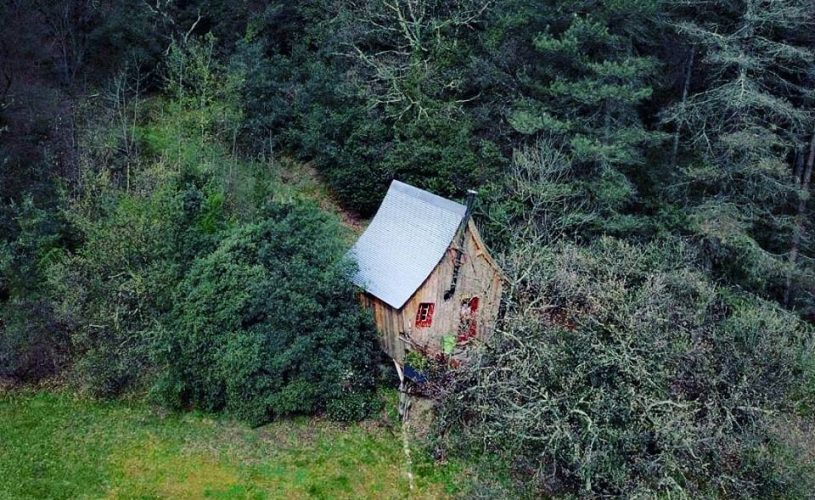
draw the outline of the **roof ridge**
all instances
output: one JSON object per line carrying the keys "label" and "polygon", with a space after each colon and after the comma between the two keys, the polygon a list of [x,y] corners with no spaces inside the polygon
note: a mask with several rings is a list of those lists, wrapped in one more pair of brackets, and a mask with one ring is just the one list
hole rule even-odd
{"label": "roof ridge", "polygon": [[463,218],[462,210],[466,211],[466,206],[462,204],[416,187],[394,179],[389,187],[389,191],[392,190],[398,191],[433,205],[434,206],[461,216]]}

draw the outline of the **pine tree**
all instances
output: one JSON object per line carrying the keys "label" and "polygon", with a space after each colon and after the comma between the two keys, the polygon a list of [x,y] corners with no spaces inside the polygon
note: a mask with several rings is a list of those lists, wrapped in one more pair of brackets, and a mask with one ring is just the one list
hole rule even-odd
{"label": "pine tree", "polygon": [[784,261],[796,225],[793,219],[798,196],[807,196],[800,167],[812,128],[812,115],[809,109],[812,90],[806,76],[812,72],[815,53],[802,39],[812,26],[812,3],[807,0],[749,0],[744,2],[717,2],[713,5],[690,2],[679,3],[674,13],[679,19],[673,24],[681,38],[701,55],[695,71],[693,90],[687,98],[666,111],[664,119],[682,130],[686,147],[693,151],[679,174],[682,195],[693,208],[695,229],[702,234],[713,254],[715,264],[723,264],[723,272],[741,283],[767,291],[784,271]]}
{"label": "pine tree", "polygon": [[654,58],[640,55],[636,48],[646,35],[640,31],[659,15],[659,5],[655,2],[559,2],[553,2],[546,29],[533,37],[532,44],[535,50],[534,65],[517,76],[523,81],[525,98],[515,103],[509,119],[514,129],[523,134],[553,136],[566,145],[585,184],[585,194],[608,219],[602,230],[625,231],[631,223],[631,218],[618,216],[636,197],[636,187],[627,175],[633,167],[643,165],[646,148],[662,139],[662,134],[645,128],[640,117],[641,108],[653,95],[652,83],[659,64]]}

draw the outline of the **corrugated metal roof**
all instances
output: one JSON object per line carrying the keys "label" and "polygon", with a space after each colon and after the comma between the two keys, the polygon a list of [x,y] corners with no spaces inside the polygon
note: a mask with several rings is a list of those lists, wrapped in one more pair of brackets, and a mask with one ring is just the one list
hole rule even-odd
{"label": "corrugated metal roof", "polygon": [[353,281],[369,293],[397,309],[401,308],[427,278],[442,258],[451,243],[466,212],[465,206],[398,181],[394,180],[373,220],[348,254],[357,261],[358,269]]}

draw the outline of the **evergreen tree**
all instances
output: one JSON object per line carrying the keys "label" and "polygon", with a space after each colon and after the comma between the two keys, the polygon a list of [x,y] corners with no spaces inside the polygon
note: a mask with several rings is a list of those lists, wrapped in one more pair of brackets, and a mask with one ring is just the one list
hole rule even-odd
{"label": "evergreen tree", "polygon": [[693,208],[693,229],[702,235],[713,261],[728,278],[766,292],[780,286],[779,279],[785,272],[784,263],[794,228],[795,200],[801,187],[806,146],[812,133],[811,82],[815,54],[803,39],[812,23],[812,3],[805,0],[784,1],[749,0],[745,2],[679,3],[675,11],[677,31],[687,44],[700,53],[699,64],[693,69],[695,82],[688,97],[665,112],[664,120],[682,128],[688,154],[677,184],[683,188],[677,195]]}
{"label": "evergreen tree", "polygon": [[514,103],[508,120],[519,133],[530,135],[542,134],[554,137],[568,148],[578,170],[583,194],[606,219],[601,229],[612,231],[625,231],[633,228],[631,217],[620,216],[637,198],[637,190],[630,177],[633,168],[644,165],[646,148],[662,139],[662,134],[646,129],[640,116],[642,106],[653,94],[652,81],[659,64],[654,57],[640,55],[636,47],[643,34],[636,30],[660,14],[657,2],[610,2],[555,2],[544,16],[548,17],[545,29],[532,37],[532,45],[536,51],[530,65],[518,74],[524,97]]}

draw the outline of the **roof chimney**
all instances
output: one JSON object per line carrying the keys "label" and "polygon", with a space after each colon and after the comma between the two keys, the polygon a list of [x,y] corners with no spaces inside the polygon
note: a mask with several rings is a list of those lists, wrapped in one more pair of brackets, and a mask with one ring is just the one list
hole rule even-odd
{"label": "roof chimney", "polygon": [[472,212],[477,195],[477,191],[469,189],[466,196],[466,211],[463,223],[467,223]]}

